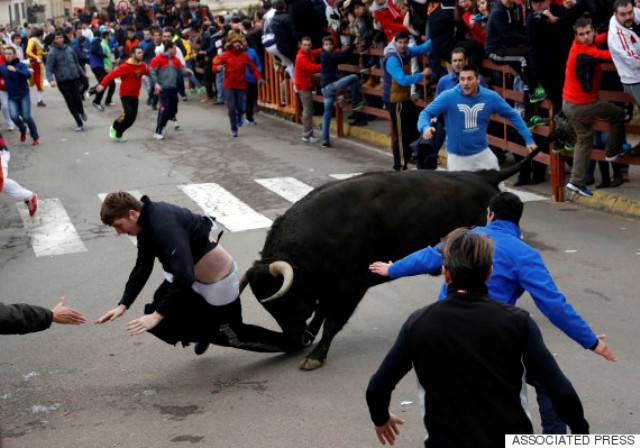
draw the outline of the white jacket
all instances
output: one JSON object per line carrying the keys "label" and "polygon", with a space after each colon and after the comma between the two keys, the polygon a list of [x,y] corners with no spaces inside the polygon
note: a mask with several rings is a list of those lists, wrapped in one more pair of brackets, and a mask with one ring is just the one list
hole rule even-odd
{"label": "white jacket", "polygon": [[[631,84],[640,83],[640,38],[633,30],[626,28],[620,24],[614,14],[611,18],[608,34],[608,45],[617,71],[623,84]],[[640,8],[634,8],[634,22],[640,25]]]}

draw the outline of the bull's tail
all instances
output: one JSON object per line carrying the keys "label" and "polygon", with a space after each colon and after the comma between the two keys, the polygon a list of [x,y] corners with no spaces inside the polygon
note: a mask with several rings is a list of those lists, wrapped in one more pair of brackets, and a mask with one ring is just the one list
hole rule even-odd
{"label": "bull's tail", "polygon": [[530,162],[542,149],[548,147],[553,142],[559,138],[563,137],[567,132],[563,129],[556,129],[539,144],[536,149],[527,155],[524,159],[510,167],[499,171],[486,171],[487,180],[496,187],[502,182],[520,171],[525,164]]}

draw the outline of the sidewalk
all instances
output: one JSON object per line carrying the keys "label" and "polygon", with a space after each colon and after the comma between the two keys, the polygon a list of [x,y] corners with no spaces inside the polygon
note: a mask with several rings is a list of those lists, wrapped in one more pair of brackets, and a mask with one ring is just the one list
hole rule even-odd
{"label": "sidewalk", "polygon": [[[593,193],[593,198],[582,197],[572,192],[565,191],[565,200],[583,205],[587,207],[617,214],[635,217],[640,217],[640,165],[631,165],[629,170],[630,182],[625,182],[621,187],[596,190],[593,185],[589,187]],[[374,145],[382,150],[390,151],[390,124],[388,120],[376,119],[364,127],[357,127],[349,126],[345,119],[344,127],[345,137],[350,138]],[[542,184],[517,187],[520,189],[551,198],[551,188],[548,181]],[[322,118],[314,115],[314,124],[319,127]],[[510,188],[516,179],[516,175],[505,182]],[[600,179],[599,170],[596,166],[595,176],[597,184]],[[441,160],[446,157],[446,151],[441,150]],[[335,121],[332,121],[332,131],[335,136]],[[566,170],[568,180],[570,173],[570,169],[567,165]],[[508,156],[506,163],[512,163],[513,159]]]}

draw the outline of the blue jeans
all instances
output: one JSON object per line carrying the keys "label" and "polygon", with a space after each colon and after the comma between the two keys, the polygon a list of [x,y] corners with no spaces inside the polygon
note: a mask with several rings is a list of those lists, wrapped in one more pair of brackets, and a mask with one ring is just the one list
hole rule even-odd
{"label": "blue jeans", "polygon": [[537,380],[527,373],[526,376],[526,382],[534,388],[536,392],[537,400],[542,423],[543,434],[567,434],[566,425],[557,414],[549,397]]}
{"label": "blue jeans", "polygon": [[[196,78],[195,74],[192,74],[189,78],[192,87],[199,89],[203,86],[202,85],[198,79]],[[193,58],[186,61],[186,65],[188,69],[189,69],[194,73],[195,73],[195,58]]]}
{"label": "blue jeans", "polygon": [[31,116],[31,110],[30,95],[26,94],[21,99],[9,98],[9,108],[11,119],[19,129],[21,134],[25,134],[27,131],[27,126],[31,136],[34,140],[39,139],[39,136],[35,122]]}
{"label": "blue jeans", "polygon": [[361,98],[359,88],[359,80],[357,74],[350,74],[322,88],[322,94],[324,98],[324,111],[322,121],[322,143],[329,143],[329,138],[330,124],[333,108],[336,98],[336,94],[344,89],[348,86],[351,86],[351,100],[352,106],[354,106],[361,102]]}
{"label": "blue jeans", "polygon": [[224,93],[222,85],[223,84],[224,76],[224,68],[220,68],[219,71],[216,76],[216,87],[218,94],[217,99],[217,103],[219,104],[223,104],[224,102]]}

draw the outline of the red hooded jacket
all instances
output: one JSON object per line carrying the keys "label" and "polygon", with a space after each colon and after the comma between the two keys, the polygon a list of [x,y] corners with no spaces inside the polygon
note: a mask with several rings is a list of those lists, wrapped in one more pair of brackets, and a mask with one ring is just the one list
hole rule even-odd
{"label": "red hooded jacket", "polygon": [[144,62],[136,63],[131,57],[125,62],[107,74],[100,83],[100,85],[106,88],[110,82],[119,77],[121,79],[120,94],[121,97],[139,97],[142,80],[142,75],[149,75],[149,70]]}
{"label": "red hooded jacket", "polygon": [[601,63],[613,61],[609,50],[601,50],[596,47],[607,43],[607,32],[596,36],[593,46],[580,43],[577,39],[575,39],[570,50],[565,73],[565,82],[562,94],[563,99],[575,104],[586,104],[594,102],[598,99],[602,76],[602,70]]}
{"label": "red hooded jacket", "polygon": [[315,88],[316,82],[315,74],[321,72],[321,64],[315,62],[316,58],[318,58],[322,50],[318,49],[311,50],[308,54],[301,49],[298,50],[294,66],[294,85],[297,91],[311,91]]}
{"label": "red hooded jacket", "polygon": [[214,58],[212,66],[214,72],[218,73],[220,66],[224,65],[224,70],[223,89],[233,89],[244,90],[247,88],[246,77],[246,68],[248,67],[254,75],[257,81],[261,81],[262,77],[256,66],[251,60],[249,56],[245,50],[238,50],[231,48]]}

